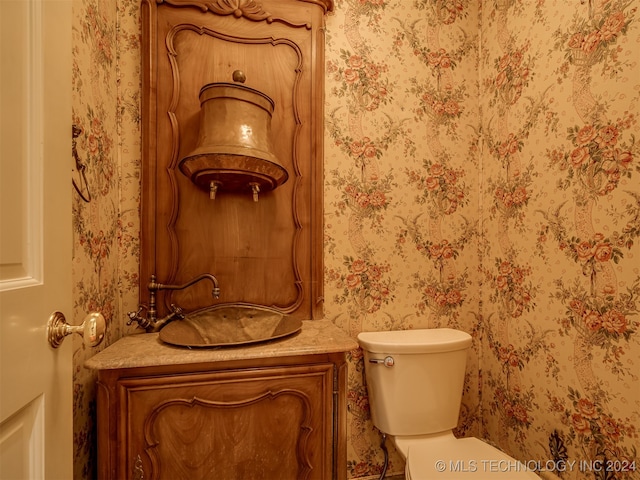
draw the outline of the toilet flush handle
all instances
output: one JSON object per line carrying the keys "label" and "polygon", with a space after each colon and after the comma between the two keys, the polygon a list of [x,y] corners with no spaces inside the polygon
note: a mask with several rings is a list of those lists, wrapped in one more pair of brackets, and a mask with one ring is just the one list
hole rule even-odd
{"label": "toilet flush handle", "polygon": [[378,364],[382,364],[387,367],[391,367],[394,366],[395,362],[394,358],[391,356],[387,356],[383,359],[369,359],[369,363]]}

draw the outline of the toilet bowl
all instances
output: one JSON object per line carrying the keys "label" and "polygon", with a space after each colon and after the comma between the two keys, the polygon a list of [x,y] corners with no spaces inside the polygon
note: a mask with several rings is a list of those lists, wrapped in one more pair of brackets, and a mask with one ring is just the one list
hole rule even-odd
{"label": "toilet bowl", "polygon": [[512,479],[516,480],[535,479],[539,480],[538,476],[528,469],[526,465],[514,459],[498,449],[476,438],[470,437],[457,439],[451,431],[428,439],[414,439],[402,444],[402,440],[394,442],[403,456],[406,455],[405,480],[461,480],[465,479],[474,480],[487,480]]}
{"label": "toilet bowl", "polygon": [[471,336],[462,331],[446,328],[374,332],[363,332],[358,335],[358,340],[364,352],[365,374],[373,425],[389,437],[405,460],[405,476],[407,480],[440,480],[451,479],[496,480],[501,478],[513,480],[532,480],[541,478],[523,464],[496,448],[476,438],[456,438],[451,430],[457,426],[462,395],[467,353],[472,341]]}

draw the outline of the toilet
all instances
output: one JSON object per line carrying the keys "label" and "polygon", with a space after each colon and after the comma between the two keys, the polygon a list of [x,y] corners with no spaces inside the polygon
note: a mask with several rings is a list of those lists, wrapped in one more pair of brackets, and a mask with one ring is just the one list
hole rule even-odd
{"label": "toilet", "polygon": [[541,478],[522,463],[477,438],[456,438],[451,431],[457,426],[464,382],[467,352],[472,342],[471,336],[465,332],[449,328],[364,332],[358,334],[358,341],[364,352],[365,372],[373,425],[389,436],[406,462],[405,475],[406,480],[434,480],[455,479],[492,480],[501,478],[513,480],[532,480]]}

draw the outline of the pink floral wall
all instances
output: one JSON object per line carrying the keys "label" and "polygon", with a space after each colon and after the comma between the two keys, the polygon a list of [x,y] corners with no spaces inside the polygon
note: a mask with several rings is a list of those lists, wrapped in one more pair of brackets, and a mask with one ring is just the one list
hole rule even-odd
{"label": "pink floral wall", "polygon": [[[95,374],[83,367],[84,361],[126,334],[132,328],[126,326],[126,311],[136,310],[138,291],[140,177],[140,52],[139,1],[73,0],[73,123],[84,130],[77,140],[78,156],[87,165],[86,174],[91,201],[87,203],[78,195],[74,195],[73,216],[74,241],[73,262],[75,324],[80,324],[88,311],[101,311],[107,321],[107,335],[102,344],[94,349],[85,346],[78,335],[74,341],[74,479],[96,479]],[[75,181],[81,186],[81,177],[74,171]]]}
{"label": "pink floral wall", "polygon": [[[474,351],[470,354],[459,434],[479,434],[481,425],[479,383],[481,342],[479,238],[480,172],[478,81],[479,12],[476,2],[428,2],[336,1],[335,12],[327,18],[325,137],[325,315],[355,338],[360,331],[444,327],[459,328],[475,335]],[[370,422],[361,351],[351,352],[348,401],[349,411],[349,434],[348,471],[351,478],[379,476],[384,466],[379,434]],[[403,462],[391,447],[389,473],[402,473]]]}
{"label": "pink floral wall", "polygon": [[[485,0],[336,0],[334,12],[326,18],[325,193],[325,316],[354,337],[361,331],[450,326],[473,334],[458,435],[480,435],[521,460],[562,461],[636,461],[640,424],[639,341],[640,279],[640,148],[637,142],[640,93],[640,26],[637,0]],[[126,323],[126,311],[136,310],[138,285],[140,142],[140,33],[138,0],[74,0],[74,122],[84,129],[78,140],[79,155],[86,161],[92,200],[89,204],[76,197],[74,208],[74,260],[76,324],[88,310],[101,309],[109,322],[108,338],[98,351],[132,330]],[[349,352],[348,477],[376,479],[383,468],[379,434],[370,422],[360,351]],[[96,352],[75,341],[75,478],[93,478],[95,466],[95,377],[81,365]],[[638,479],[638,472],[597,472],[577,463],[561,476],[566,479]],[[403,462],[392,448],[389,473],[402,473]]]}
{"label": "pink floral wall", "polygon": [[[564,478],[640,478],[637,450],[640,421],[640,343],[638,335],[640,303],[640,147],[637,141],[640,92],[640,30],[637,1],[593,0],[579,2],[521,1],[486,2],[481,13],[481,39],[481,53],[482,169],[481,312],[483,324],[481,403],[483,434],[519,458],[578,461]],[[609,460],[612,472],[597,471],[589,462]],[[625,471],[633,460],[637,471]]]}

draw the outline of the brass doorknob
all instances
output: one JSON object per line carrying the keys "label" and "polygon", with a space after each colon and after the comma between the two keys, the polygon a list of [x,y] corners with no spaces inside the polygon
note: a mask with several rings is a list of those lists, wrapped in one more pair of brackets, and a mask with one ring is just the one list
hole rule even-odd
{"label": "brass doorknob", "polygon": [[106,322],[103,315],[98,312],[93,312],[87,315],[81,325],[77,326],[72,326],[68,324],[63,313],[56,311],[50,316],[47,326],[47,335],[49,343],[53,348],[58,348],[62,343],[65,337],[73,333],[77,333],[83,337],[85,342],[92,347],[99,345],[102,341],[105,335],[106,327]]}

